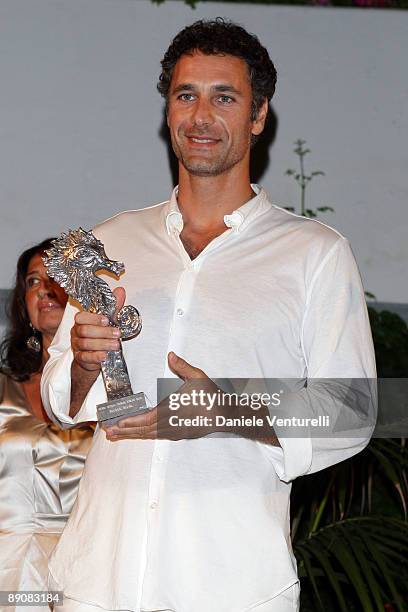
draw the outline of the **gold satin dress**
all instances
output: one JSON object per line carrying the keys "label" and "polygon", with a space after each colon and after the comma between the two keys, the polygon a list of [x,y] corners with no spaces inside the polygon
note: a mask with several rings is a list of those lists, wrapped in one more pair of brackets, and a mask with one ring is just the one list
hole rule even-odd
{"label": "gold satin dress", "polygon": [[[43,422],[32,415],[28,409],[26,397],[21,384],[0,373],[0,590],[47,590],[48,559],[59,538],[75,500],[87,453],[92,442],[93,428],[87,426],[68,430],[61,430],[56,425]],[[7,606],[6,611],[10,612],[14,609]],[[35,611],[31,606],[25,610]],[[47,608],[41,607],[42,612]]]}

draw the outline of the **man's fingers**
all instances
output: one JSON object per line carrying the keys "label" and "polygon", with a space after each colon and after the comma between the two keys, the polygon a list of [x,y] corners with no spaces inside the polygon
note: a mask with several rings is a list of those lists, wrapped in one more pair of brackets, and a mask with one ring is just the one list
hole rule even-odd
{"label": "man's fingers", "polygon": [[125,302],[126,297],[126,293],[124,288],[122,287],[118,287],[113,290],[113,294],[115,295],[116,299],[115,315],[114,316],[114,317],[116,321],[116,316],[119,311],[123,306]]}
{"label": "man's fingers", "polygon": [[120,346],[119,340],[115,339],[95,338],[74,338],[72,343],[73,351],[107,351],[111,350],[115,351],[119,350]]}
{"label": "man's fingers", "polygon": [[93,372],[100,371],[101,367],[101,363],[106,360],[107,357],[106,352],[101,351],[89,352],[74,351],[74,362],[83,370],[89,372]]}
{"label": "man's fingers", "polygon": [[109,327],[83,324],[75,326],[75,335],[80,338],[95,338],[114,339],[120,337],[120,331],[117,327],[107,326]]}
{"label": "man's fingers", "polygon": [[135,428],[153,425],[157,422],[157,408],[155,408],[139,415],[131,416],[125,418],[118,421],[114,427],[116,427],[120,429],[124,428],[137,427]]}
{"label": "man's fingers", "polygon": [[149,439],[153,440],[157,438],[156,434],[153,432],[149,433],[147,433],[142,435],[138,433],[137,434],[115,435],[108,435],[107,434],[106,439],[111,442],[121,441],[122,440]]}
{"label": "man's fingers", "polygon": [[157,438],[157,407],[145,413],[139,415],[126,417],[122,419],[113,425],[105,427],[102,424],[102,427],[105,431],[108,440],[114,441],[122,439],[140,438],[151,439]]}
{"label": "man's fingers", "polygon": [[[102,326],[106,327],[109,326],[109,320],[105,315],[92,313],[85,311],[81,311],[75,315],[75,323],[79,325],[83,325]],[[124,287],[118,287],[113,290],[116,300],[115,315],[123,306],[125,302],[126,297],[126,293]]]}
{"label": "man's fingers", "polygon": [[149,426],[134,427],[122,428],[123,429],[115,428],[110,428],[107,430],[105,430],[107,439],[113,441],[117,440],[130,439],[157,439],[157,430],[156,426],[151,425]]}
{"label": "man's fingers", "polygon": [[106,316],[101,314],[97,314],[85,311],[81,311],[76,314],[74,320],[77,325],[85,325],[102,326],[106,327],[109,326],[109,321]]}
{"label": "man's fingers", "polygon": [[133,427],[123,428],[122,430],[116,429],[110,430],[106,430],[106,434],[108,438],[116,438],[125,439],[130,437],[137,438],[157,438],[157,431],[156,427],[150,426],[143,426],[141,427]]}
{"label": "man's fingers", "polygon": [[91,365],[100,366],[101,363],[106,360],[108,354],[104,351],[74,351],[74,357],[77,362],[81,365]]}
{"label": "man's fingers", "polygon": [[200,369],[193,366],[183,359],[175,354],[173,351],[168,354],[168,363],[171,370],[178,376],[185,381],[192,379],[203,379],[207,378],[206,374]]}

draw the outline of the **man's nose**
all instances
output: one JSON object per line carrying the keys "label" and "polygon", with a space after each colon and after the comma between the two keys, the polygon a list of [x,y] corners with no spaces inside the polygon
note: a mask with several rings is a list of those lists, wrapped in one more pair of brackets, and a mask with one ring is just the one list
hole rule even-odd
{"label": "man's nose", "polygon": [[204,98],[199,98],[196,103],[194,111],[193,120],[194,124],[200,127],[212,124],[214,120],[213,111],[210,101]]}

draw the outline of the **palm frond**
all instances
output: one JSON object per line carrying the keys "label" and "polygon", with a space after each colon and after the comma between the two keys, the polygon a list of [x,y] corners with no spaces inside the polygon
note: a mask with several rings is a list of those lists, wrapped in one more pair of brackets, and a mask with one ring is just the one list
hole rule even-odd
{"label": "palm frond", "polygon": [[401,593],[406,586],[408,578],[408,524],[403,520],[381,517],[357,517],[350,518],[327,525],[303,540],[295,542],[294,550],[298,560],[303,589],[307,587],[312,594],[317,606],[323,609],[320,594],[323,585],[329,584],[334,596],[332,600],[337,602],[338,610],[347,611],[354,608],[366,612],[383,612],[385,603],[392,602],[396,610],[404,612],[404,602]]}

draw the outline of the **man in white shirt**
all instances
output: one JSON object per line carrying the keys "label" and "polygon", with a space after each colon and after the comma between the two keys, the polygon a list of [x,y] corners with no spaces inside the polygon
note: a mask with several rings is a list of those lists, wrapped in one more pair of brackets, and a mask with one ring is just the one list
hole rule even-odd
{"label": "man in white shirt", "polygon": [[[283,612],[298,609],[298,578],[290,541],[289,512],[290,482],[299,475],[311,473],[354,455],[364,447],[370,438],[367,423],[371,398],[359,409],[340,392],[327,403],[327,385],[313,380],[375,377],[372,341],[360,278],[347,240],[324,224],[291,214],[271,204],[264,190],[249,181],[250,144],[263,130],[276,79],[276,69],[258,39],[236,25],[219,20],[196,23],[179,32],[163,58],[159,89],[166,100],[167,116],[173,147],[179,161],[179,183],[170,200],[149,208],[121,213],[94,229],[110,258],[125,262],[126,272],[120,282],[111,282],[120,306],[124,301],[137,306],[143,316],[143,329],[139,337],[122,345],[134,391],[144,391],[152,406],[156,403],[156,379],[176,376],[185,381],[195,378],[308,379],[308,385],[294,394],[296,402],[285,404],[311,417],[320,411],[334,418],[345,409],[359,435],[337,438],[292,437],[273,433],[266,441],[202,431],[189,431],[178,440],[156,439],[158,409],[137,417],[128,417],[114,427],[97,429],[74,509],[50,564],[52,586],[64,590],[66,612],[109,610],[192,612]],[[79,421],[96,420],[96,405],[107,400],[99,369],[107,350],[119,348],[117,332],[102,316],[83,312],[69,304],[52,347],[42,382],[43,403],[56,421],[68,427]]]}

